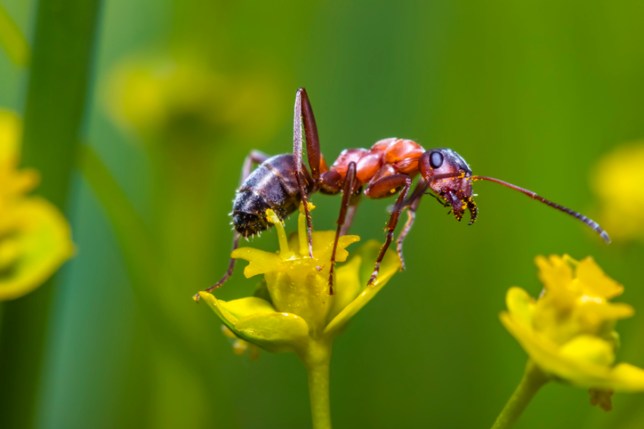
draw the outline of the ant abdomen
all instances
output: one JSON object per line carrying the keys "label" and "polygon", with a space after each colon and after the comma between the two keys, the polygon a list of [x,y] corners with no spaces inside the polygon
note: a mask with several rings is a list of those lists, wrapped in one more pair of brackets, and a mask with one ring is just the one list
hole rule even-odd
{"label": "ant abdomen", "polygon": [[235,230],[244,237],[249,237],[257,234],[271,226],[266,217],[266,209],[271,208],[281,220],[286,218],[297,209],[302,199],[295,174],[294,159],[293,154],[283,154],[269,158],[257,167],[244,181],[237,191],[233,204],[232,221]]}

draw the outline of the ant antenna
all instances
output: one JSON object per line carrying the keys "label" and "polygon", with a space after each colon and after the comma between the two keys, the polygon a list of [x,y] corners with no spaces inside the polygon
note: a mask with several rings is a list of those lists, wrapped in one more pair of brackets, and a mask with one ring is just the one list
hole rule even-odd
{"label": "ant antenna", "polygon": [[519,192],[531,198],[547,205],[555,209],[563,212],[573,217],[587,225],[600,235],[600,236],[607,244],[611,242],[610,237],[607,232],[603,230],[597,222],[575,211],[547,199],[539,195],[534,192],[496,178],[483,176],[471,176],[471,181],[488,181],[496,183]]}

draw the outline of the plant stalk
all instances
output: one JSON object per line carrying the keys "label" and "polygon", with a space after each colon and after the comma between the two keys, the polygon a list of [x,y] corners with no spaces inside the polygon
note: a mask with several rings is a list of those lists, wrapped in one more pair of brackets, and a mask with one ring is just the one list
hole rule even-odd
{"label": "plant stalk", "polygon": [[310,402],[313,429],[332,429],[331,421],[329,391],[329,381],[331,350],[331,343],[324,341],[311,341],[307,353],[303,358],[307,371]]}
{"label": "plant stalk", "polygon": [[492,429],[506,429],[511,427],[521,415],[538,390],[548,381],[548,377],[535,365],[530,361],[528,361],[522,379],[503,409],[492,426]]}

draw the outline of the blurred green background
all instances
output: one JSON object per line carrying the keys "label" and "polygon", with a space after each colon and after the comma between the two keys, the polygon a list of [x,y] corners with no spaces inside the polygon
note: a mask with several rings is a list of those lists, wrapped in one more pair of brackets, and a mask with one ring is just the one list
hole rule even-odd
{"label": "blurred green background", "polygon": [[[306,86],[316,113],[323,152],[329,162],[345,147],[367,147],[380,138],[395,136],[415,139],[426,147],[451,147],[464,156],[477,174],[495,176],[526,187],[589,215],[597,215],[597,203],[589,185],[599,159],[618,145],[644,137],[643,103],[644,97],[644,4],[640,1],[377,1],[263,2],[114,0],[101,4],[87,106],[83,114],[84,143],[93,147],[142,221],[116,235],[102,203],[80,173],[74,175],[69,213],[78,254],[60,271],[51,300],[42,355],[33,357],[36,398],[5,392],[0,414],[6,416],[22,404],[32,404],[34,426],[40,428],[90,428],[140,427],[159,428],[302,428],[310,425],[305,371],[294,356],[262,353],[258,360],[235,356],[212,311],[191,301],[191,295],[218,279],[227,266],[231,235],[228,216],[244,157],[252,148],[273,154],[292,150],[292,102],[297,87]],[[405,248],[407,271],[398,275],[336,341],[331,371],[331,411],[336,428],[488,428],[519,380],[527,356],[497,320],[508,287],[518,284],[537,296],[540,289],[533,260],[536,255],[567,253],[578,259],[591,254],[610,276],[627,286],[622,299],[640,312],[617,327],[622,336],[621,360],[644,366],[644,249],[641,244],[606,244],[572,219],[491,183],[476,183],[480,217],[474,227],[458,223],[430,198],[424,200]],[[585,391],[551,382],[537,396],[519,422],[517,428],[639,428],[644,426],[643,395],[616,394],[611,414],[591,406]],[[23,112],[27,72],[0,55],[0,106]],[[364,200],[352,230],[366,239],[382,239],[388,201]],[[0,0],[31,41],[36,11],[34,0]],[[316,229],[334,229],[340,197],[314,196]],[[219,293],[225,299],[252,292],[255,281],[244,280],[239,266],[235,276]],[[274,231],[252,241],[254,246],[276,248]],[[141,224],[151,241],[140,246]]]}

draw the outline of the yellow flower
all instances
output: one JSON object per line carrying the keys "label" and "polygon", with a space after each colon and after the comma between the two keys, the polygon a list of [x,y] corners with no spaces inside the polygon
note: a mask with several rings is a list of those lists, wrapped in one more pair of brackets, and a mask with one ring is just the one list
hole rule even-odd
{"label": "yellow flower", "polygon": [[232,132],[250,139],[257,138],[276,122],[276,112],[264,107],[274,104],[271,100],[276,97],[271,86],[261,78],[245,78],[216,72],[200,59],[187,55],[176,57],[165,55],[149,55],[126,60],[111,73],[105,93],[109,110],[120,126],[145,138],[177,138],[183,145],[187,140],[210,141],[213,137]]}
{"label": "yellow flower", "polygon": [[349,254],[346,248],[360,238],[350,235],[340,237],[336,255],[337,266],[335,271],[334,294],[330,295],[329,284],[330,258],[335,235],[335,231],[313,232],[313,257],[309,257],[305,220],[301,206],[298,224],[298,234],[288,240],[283,226],[277,215],[270,209],[266,211],[267,217],[276,227],[280,251],[273,253],[251,248],[239,248],[232,253],[232,257],[249,261],[244,271],[246,278],[262,274],[264,281],[254,296],[228,301],[219,300],[212,293],[200,292],[199,297],[208,303],[228,329],[227,336],[231,333],[243,341],[234,343],[235,353],[254,352],[249,344],[274,352],[294,352],[302,361],[307,371],[313,428],[331,428],[329,392],[329,369],[333,339],[346,325],[351,318],[376,295],[401,266],[396,253],[389,252],[385,255],[377,281],[371,287],[367,284],[379,246],[376,242],[367,243],[347,262]]}
{"label": "yellow flower", "polygon": [[[313,258],[309,258],[303,214],[299,220],[299,234],[294,236],[288,241],[282,224],[274,213],[268,209],[269,218],[275,225],[281,249],[276,254],[252,248],[241,248],[234,251],[232,257],[250,261],[243,271],[246,277],[264,275],[265,287],[256,296],[227,301],[219,300],[212,294],[201,291],[200,296],[207,302],[228,328],[240,338],[269,351],[293,351],[306,360],[317,343],[330,345],[330,341],[363,306],[375,296],[400,267],[398,256],[389,252],[384,259],[378,279],[374,286],[366,286],[379,245],[375,242],[368,243],[347,263],[336,267],[334,294],[330,295],[328,281],[330,257],[335,231],[313,232]],[[335,259],[340,263],[346,261],[349,255],[346,247],[360,239],[356,236],[348,235],[340,237]]]}
{"label": "yellow flower", "polygon": [[644,140],[620,147],[604,157],[599,163],[592,176],[592,185],[600,200],[601,209],[599,217],[603,226],[610,231],[615,241],[634,240],[644,241]]}
{"label": "yellow flower", "polygon": [[633,308],[626,304],[608,302],[612,298],[622,294],[623,287],[603,273],[591,257],[576,261],[564,254],[564,256],[536,257],[544,289],[538,299],[533,299],[522,289],[514,287],[508,291],[506,299],[508,311],[501,314],[501,321],[527,352],[531,361],[549,377],[581,387],[592,389],[593,403],[598,403],[605,408],[611,403],[607,399],[612,391],[644,391],[644,370],[626,363],[615,364],[615,352],[618,345],[618,336],[614,329],[616,321],[633,315]]}
{"label": "yellow flower", "polygon": [[8,111],[0,110],[0,300],[14,299],[31,291],[46,281],[73,253],[69,227],[61,213],[49,202],[41,198],[25,195],[38,184],[38,174],[32,170],[17,170],[21,124],[16,115]]}

